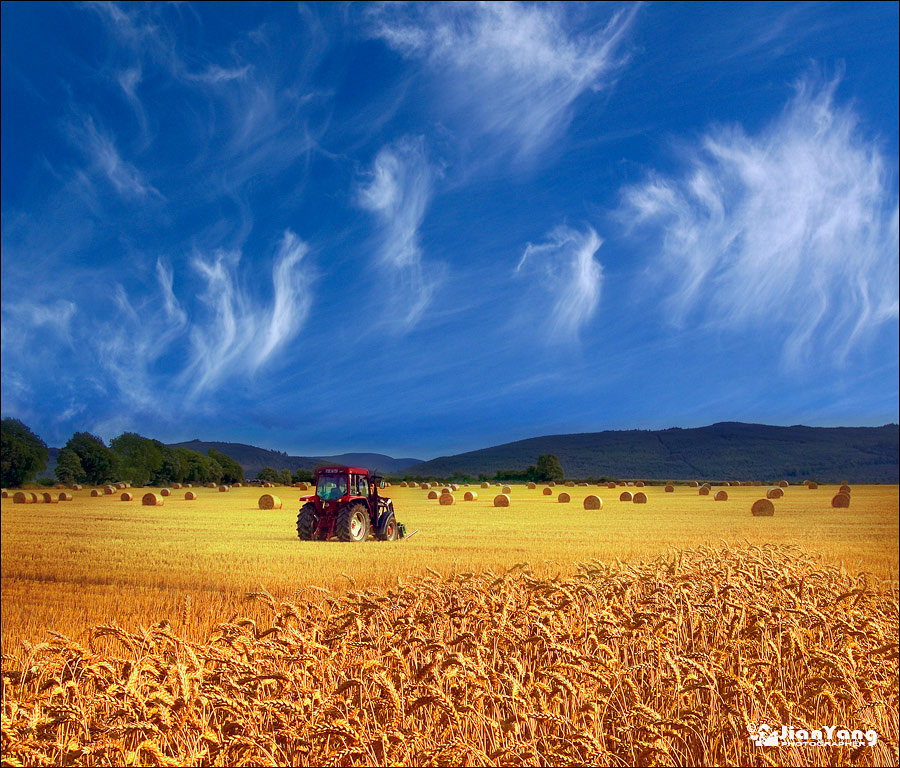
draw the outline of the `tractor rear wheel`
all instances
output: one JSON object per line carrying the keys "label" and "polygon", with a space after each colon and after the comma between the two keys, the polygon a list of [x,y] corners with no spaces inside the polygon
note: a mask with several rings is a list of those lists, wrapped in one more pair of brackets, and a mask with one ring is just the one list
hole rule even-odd
{"label": "tractor rear wheel", "polygon": [[298,514],[297,521],[297,534],[299,539],[305,541],[311,541],[317,524],[317,511],[314,503],[308,502],[302,506]]}
{"label": "tractor rear wheel", "polygon": [[395,541],[399,539],[399,529],[394,515],[391,513],[387,519],[383,529],[383,533],[378,537],[384,541]]}
{"label": "tractor rear wheel", "polygon": [[351,542],[363,541],[369,536],[370,528],[369,511],[365,504],[358,502],[344,505],[338,513],[335,525],[335,535],[340,541]]}

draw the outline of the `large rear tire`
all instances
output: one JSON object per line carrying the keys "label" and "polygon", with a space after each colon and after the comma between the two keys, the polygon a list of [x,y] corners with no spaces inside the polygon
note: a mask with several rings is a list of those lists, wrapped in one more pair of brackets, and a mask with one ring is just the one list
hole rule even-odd
{"label": "large rear tire", "polygon": [[340,541],[349,542],[355,542],[364,541],[370,533],[369,511],[365,504],[358,502],[354,502],[343,506],[338,513],[335,528],[335,535]]}
{"label": "large rear tire", "polygon": [[299,539],[305,541],[309,541],[313,539],[313,534],[317,524],[317,511],[314,503],[308,502],[302,506],[298,513],[297,522],[297,534]]}

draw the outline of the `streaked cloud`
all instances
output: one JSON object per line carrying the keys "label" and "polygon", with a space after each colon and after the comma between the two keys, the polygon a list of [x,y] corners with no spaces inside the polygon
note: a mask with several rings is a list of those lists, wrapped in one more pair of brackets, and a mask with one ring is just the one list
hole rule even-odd
{"label": "streaked cloud", "polygon": [[[527,277],[531,283],[543,293],[545,301],[550,304],[546,328],[550,341],[558,341],[560,336],[575,338],[586,324],[593,318],[599,305],[604,271],[595,256],[603,241],[590,226],[583,233],[564,224],[552,230],[541,243],[528,243],[514,272],[520,277]],[[534,302],[529,300],[528,316],[534,316]]]}
{"label": "streaked cloud", "polygon": [[649,267],[662,273],[658,289],[666,294],[670,320],[679,325],[698,320],[734,330],[765,329],[776,337],[786,363],[797,364],[812,358],[844,359],[850,350],[883,323],[898,318],[898,209],[896,187],[877,143],[864,137],[852,108],[836,104],[837,79],[823,83],[807,78],[797,84],[794,96],[776,119],[754,136],[737,126],[720,127],[706,133],[680,176],[655,175],[625,191],[626,216],[634,217],[640,226],[657,228],[662,244],[660,256]]}
{"label": "streaked cloud", "polygon": [[419,230],[430,200],[436,171],[428,162],[423,137],[406,137],[380,149],[373,163],[368,182],[360,187],[358,199],[361,206],[375,215],[380,225],[378,252],[378,265],[390,272],[397,285],[396,290],[401,299],[399,304],[402,308],[397,319],[401,327],[410,328],[420,320],[431,299],[436,284],[425,273]]}
{"label": "streaked cloud", "polygon": [[603,27],[594,31],[576,30],[572,17],[579,11],[566,4],[475,3],[441,4],[381,4],[369,10],[370,33],[407,58],[423,61],[440,84],[441,106],[459,119],[461,129],[512,142],[512,155],[526,156],[544,148],[565,130],[571,120],[574,103],[583,94],[610,86],[625,60],[620,49],[639,5],[613,12]]}

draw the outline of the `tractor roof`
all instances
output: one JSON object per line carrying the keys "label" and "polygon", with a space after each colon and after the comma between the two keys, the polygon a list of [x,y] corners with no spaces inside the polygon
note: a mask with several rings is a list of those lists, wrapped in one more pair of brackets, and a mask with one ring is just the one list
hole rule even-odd
{"label": "tractor roof", "polygon": [[333,465],[334,466],[324,466],[316,468],[316,473],[323,474],[343,474],[348,473],[369,475],[369,470],[365,468],[357,467]]}

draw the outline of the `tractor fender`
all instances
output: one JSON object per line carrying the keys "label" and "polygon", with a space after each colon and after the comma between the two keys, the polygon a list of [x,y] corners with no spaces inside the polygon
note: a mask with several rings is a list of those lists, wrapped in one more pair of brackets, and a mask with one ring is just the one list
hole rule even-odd
{"label": "tractor fender", "polygon": [[390,515],[394,514],[392,500],[387,499],[379,503],[380,513],[378,516],[375,528],[378,534],[383,534],[385,526]]}

